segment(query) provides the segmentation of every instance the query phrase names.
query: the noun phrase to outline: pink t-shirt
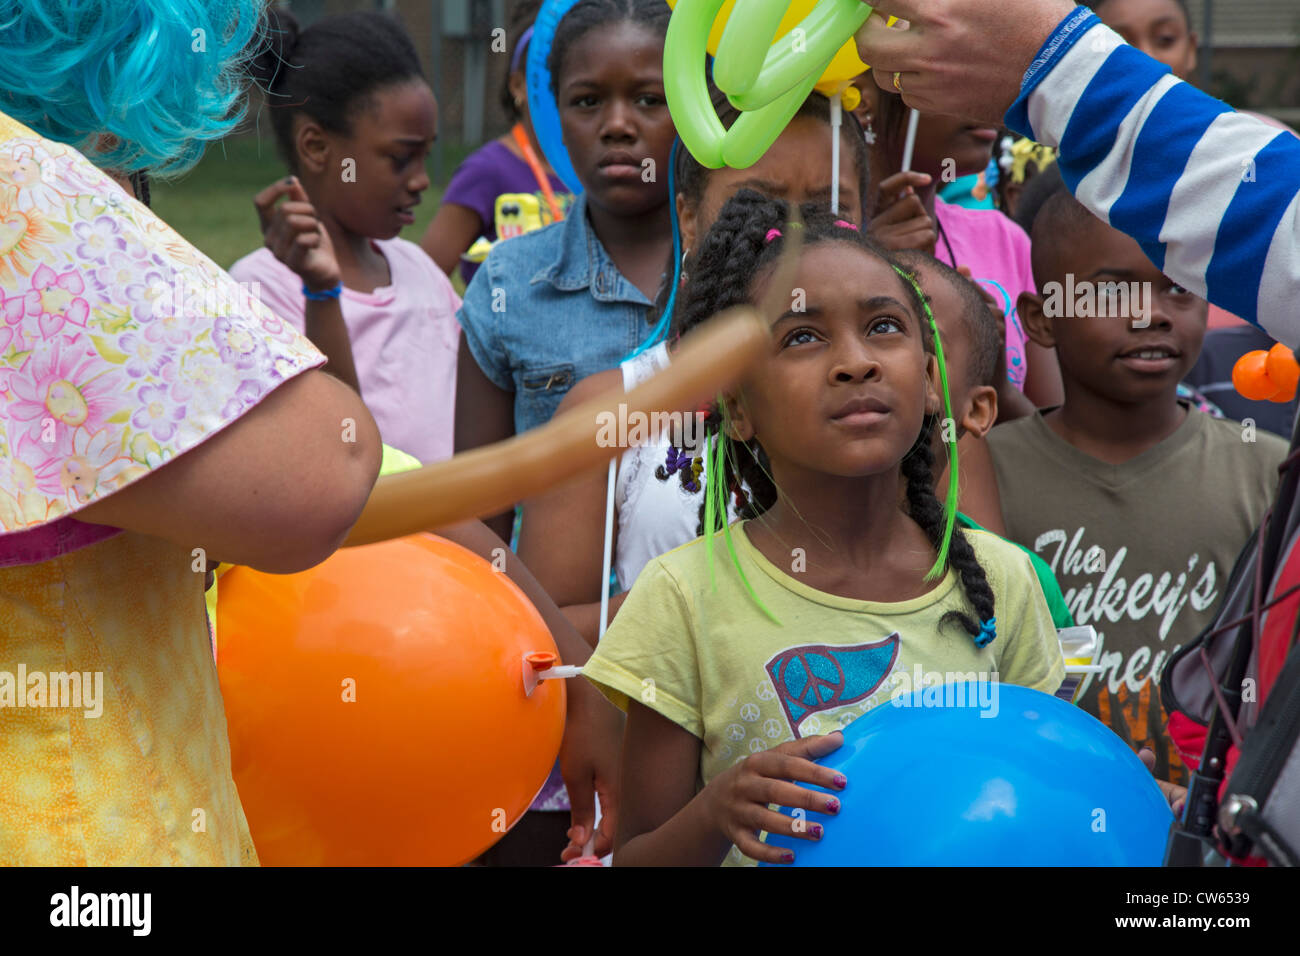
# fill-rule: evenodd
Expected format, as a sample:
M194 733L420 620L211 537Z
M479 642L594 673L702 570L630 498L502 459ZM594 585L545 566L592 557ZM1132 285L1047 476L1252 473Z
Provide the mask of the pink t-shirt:
M1016 301L1022 292L1034 292L1029 238L1019 226L998 211L969 209L935 198L935 215L942 233L935 250L936 258L954 267L967 266L971 271L972 277L991 292L995 299L1003 303L1006 328L1006 359L1008 380L1023 392L1027 369L1025 351L1027 338L1016 312Z
M418 245L399 238L373 242L389 263L392 283L368 293L344 288L340 300L363 398L375 419L384 442L428 463L449 458L453 452L454 403L460 327L455 314L461 303L447 277ZM240 259L229 271L276 314L304 330L304 301L301 279L264 247ZM250 287L260 282L260 290Z

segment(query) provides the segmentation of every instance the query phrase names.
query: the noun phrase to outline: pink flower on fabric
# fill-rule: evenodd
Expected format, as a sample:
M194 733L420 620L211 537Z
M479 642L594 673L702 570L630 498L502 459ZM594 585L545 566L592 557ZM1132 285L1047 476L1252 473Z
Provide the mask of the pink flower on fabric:
M68 200L79 195L93 195L102 191L107 177L64 145L42 140L21 138L6 142L0 149L0 186L12 185L17 192L17 208L23 210L37 208L54 213L61 212Z
M264 330L273 335L278 336L282 336L285 328L283 321L273 314L268 312L261 317L261 325Z
M89 306L85 299L80 297L85 290L84 282L80 274L73 270L59 275L46 265L41 264L32 276L32 288L25 297L27 315L36 316L41 337L48 340L57 334L67 322L84 327L89 314Z
M30 422L29 434L34 440L41 436L45 418L73 429L83 425L91 431L98 431L113 414L122 400L121 389L127 384L117 370L103 371L103 364L62 337L47 346L39 345L29 359L29 365L24 374L11 379L12 392L17 399L6 410L8 417L16 423Z
M63 459L59 472L60 485L64 490L74 492L83 503L91 498L99 485L111 482L120 472L131 464L131 458L120 453L121 441L121 429L111 427L92 434L80 428L74 435L71 453Z
M0 291L0 356L6 354L11 347L18 351L25 351L25 339L20 323L25 312L25 299L22 295L7 298Z
M191 327L195 320L179 309L169 314L157 316L145 327L145 336L152 342L168 346L184 346L192 340Z
M162 442L170 440L174 434L179 423L184 420L186 413L185 405L174 405L168 389L165 385L141 385L137 393L138 408L131 420L133 426L141 430L148 430L156 441Z
M63 497L65 490L60 476L62 463L72 451L71 430L66 428L56 429L57 440L53 443L47 443L27 435L21 436L13 449L15 462L26 466L34 489L48 496Z
M5 297L2 291L0 291L0 313L3 317L5 323L12 326L20 323L26 311L24 296Z

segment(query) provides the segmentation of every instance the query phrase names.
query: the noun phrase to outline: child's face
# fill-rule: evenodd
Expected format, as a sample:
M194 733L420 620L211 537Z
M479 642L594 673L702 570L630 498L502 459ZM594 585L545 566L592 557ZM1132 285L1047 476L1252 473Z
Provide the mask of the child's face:
M1104 23L1120 34L1126 42L1155 59L1170 66L1175 75L1185 80L1191 76L1196 66L1197 36L1190 29L1184 13L1174 0L1109 0L1098 9L1098 14Z
M587 31L565 53L557 88L562 135L573 166L590 203L621 216L635 216L656 208L667 199L668 162L675 129L666 104L662 76L663 38L655 32L626 19Z
M679 195L678 206L683 250L695 249L697 240L706 235L726 201L744 187L795 205L811 202L830 204L832 127L812 117L798 117L790 123L773 144L755 164L745 169L723 168L709 172L699 203L693 203ZM842 148L839 190L839 216L856 224L861 220L861 201L858 182L858 172Z
M952 415L957 425L954 437L970 432L982 437L992 427L997 415L996 388L971 380L971 354L974 346L968 322L963 318L967 305L948 279L922 263L916 267L919 284L929 300L943 346ZM946 460L945 437L943 428L935 428L930 437L936 461ZM942 409L942 383L936 379L936 384Z
M939 400L933 386L936 366L924 349L921 326L903 281L890 265L851 243L826 241L806 249L800 260L790 308L773 326L772 348L747 378L737 398L729 403L736 438L757 437L781 477L792 478L792 471L856 478L881 473L897 466L919 435L925 414L937 412ZM765 291L770 273L760 276L751 294L756 301Z
M1169 400L1198 357L1206 327L1208 304L1168 279L1149 260L1135 240L1095 219L1083 226L1070 248L1057 256L1056 286L1045 285L1038 296L1021 298L1021 314L1033 340L1047 347L1056 347L1068 401L1072 391L1083 390L1123 404L1138 404Z
M437 132L437 105L431 90L421 79L377 90L351 116L351 136L321 132L308 148L314 156L311 195L352 233L376 239L389 239L414 222L413 209L431 183L424 164ZM317 153L317 141L324 148Z
M995 128L951 116L922 113L919 118L914 149L914 169L927 173L941 186L953 178L982 172L988 167L999 131ZM906 128L905 124L898 138L896 162L901 163Z

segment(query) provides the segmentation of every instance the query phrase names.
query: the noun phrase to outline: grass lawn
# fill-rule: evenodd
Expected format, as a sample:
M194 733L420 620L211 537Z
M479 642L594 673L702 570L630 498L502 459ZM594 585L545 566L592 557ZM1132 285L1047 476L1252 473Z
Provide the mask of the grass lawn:
M252 199L256 193L287 173L269 136L238 135L211 145L199 165L185 176L170 182L152 181L152 208L170 225L223 268L228 268L239 258L263 244ZM416 222L403 231L402 237L418 243L437 208L445 182L432 185L415 211ZM468 151L450 142L445 148L443 176L448 179ZM428 164L432 175L432 159Z

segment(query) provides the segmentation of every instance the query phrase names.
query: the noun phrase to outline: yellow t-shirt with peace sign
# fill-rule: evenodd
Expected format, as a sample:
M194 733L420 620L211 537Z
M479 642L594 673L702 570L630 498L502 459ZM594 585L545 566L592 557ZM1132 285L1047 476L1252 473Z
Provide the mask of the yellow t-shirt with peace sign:
M981 650L958 624L939 624L951 609L973 614L955 571L950 570L932 590L917 598L894 603L860 601L817 591L798 580L798 554L793 554L790 572L777 567L751 544L741 521L730 529L739 563L755 593L781 624L774 623L748 594L719 534L714 544L717 588L712 588L703 537L655 559L645 567L583 672L625 711L630 697L661 714L702 740L700 775L703 783L752 754L801 737L830 733L902 692L936 681L996 680L1054 693L1064 680L1064 665L1055 626L1027 556L1014 545L986 532L965 531L995 595L997 638ZM723 865L754 864L733 846Z

